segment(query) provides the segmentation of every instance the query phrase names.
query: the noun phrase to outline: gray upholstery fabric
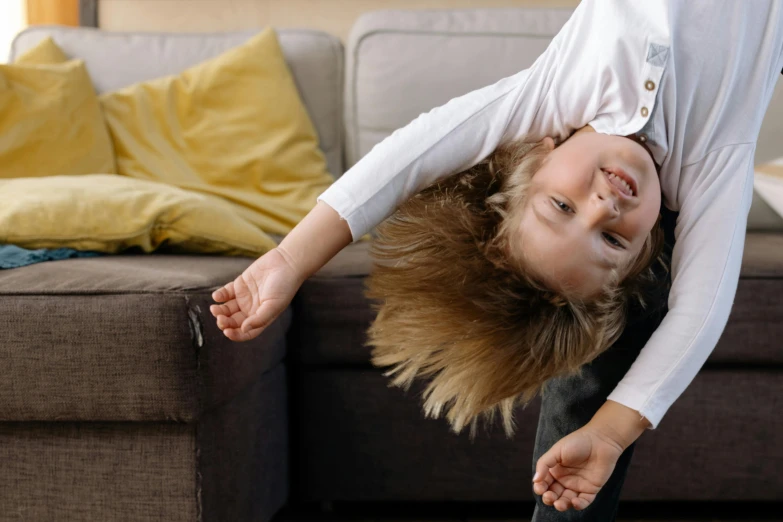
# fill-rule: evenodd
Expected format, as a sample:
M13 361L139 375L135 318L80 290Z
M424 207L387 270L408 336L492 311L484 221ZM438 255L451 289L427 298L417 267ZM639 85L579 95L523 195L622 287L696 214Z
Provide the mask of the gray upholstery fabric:
M0 423L0 520L83 522L91 520L141 522L192 522L198 520L196 469L196 449L192 426L183 424L19 423Z
M330 499L363 501L380 500L532 500L529 484L530 460L538 415L538 403L522 411L517 419L518 431L514 440L506 439L499 426L493 426L489 435L482 430L472 443L466 431L458 436L453 434L444 420L425 419L419 402L420 386L408 392L388 387L388 381L379 372L358 370L330 370L302 368L294 388L296 400L292 412L299 427L299 438L293 460L298 466L293 485L295 497L305 501Z
M193 291L201 292L218 287L233 279L254 261L250 258L221 256L142 254L126 254L80 259L71 259L37 264L17 269L0 271L0 294L33 296L40 295L92 295L185 293Z
M294 485L296 497L308 501L331 500L383 501L400 500L433 501L528 501L532 499L530 470L538 409L537 403L517 413L517 434L508 440L499 424L480 432L472 443L466 433L457 436L449 432L445 421L423 418L418 387L408 393L387 386L387 380L376 371L303 369L296 389L298 400L293 409L300 426L300 440L295 452L298 471ZM639 441L623 494L623 500L778 500L783 497L783 448L777 443L783 420L778 411L783 407L783 380L775 371L712 371L703 371L662 420L660 429L645 433Z
M278 365L230 402L205 414L195 427L197 442L202 504L202 522L267 522L288 500L289 488L288 458L289 454L288 405L286 383L286 371L283 365Z
M51 36L69 57L83 59L98 92L112 91L131 84L181 72L187 68L241 44L258 32L257 30L222 33L192 34L129 33L101 31L89 28L74 28L54 26L39 26L26 29L13 42L10 56L11 60L36 44L46 36ZM344 54L339 38L320 31L297 29L277 29L283 53L292 72L301 97L315 126L320 139L320 146L326 155L330 172L336 177L343 173L342 106Z
M716 501L755 500L779 501L783 496L783 476L779 471L783 461L783 448L779 443L783 420L779 414L783 404L783 382L779 369L770 368L755 370L707 370L702 372L669 411L657 429L642 436L629 472L623 498L637 500L712 500Z
M353 27L346 48L347 61L345 114L347 167L352 166L375 145L398 128L404 126L420 114L445 103L451 99L495 82L530 66L570 16L572 9L468 9L462 10L396 11L369 12L361 16Z
M783 278L783 237L780 233L764 232L747 233L741 271L741 277L758 279L769 278L779 279Z
M308 363L343 362L367 363L368 351L364 346L366 329L375 315L364 295L365 276L371 271L372 262L369 256L369 242L359 242L351 245L341 252L316 274L303 284L292 304L296 319L292 326L289 349L297 360Z
M294 302L296 320L293 326L294 340L290 347L298 361L309 364L323 364L346 363L367 365L371 351L366 345L366 331L375 315L364 295L364 281L361 275L370 273L372 262L368 254L368 245L356 244L335 257L332 263L305 283ZM748 233L742 268L742 278L739 284L734 308L723 336L708 362L783 364L783 353L777 340L783 338L783 238L779 233Z
M288 494L287 439L287 406L284 368L279 366L243 390L228 402L208 412L195 424L171 423L0 423L0 521L59 522L101 521L266 522L284 504Z
M114 421L196 420L202 412L230 398L280 361L285 353L285 337L291 318L290 310L252 342L234 343L221 334L209 310L212 289L234 279L252 260L212 256L124 255L51 262L0 272L0 404L0 420L27 421L69 420Z

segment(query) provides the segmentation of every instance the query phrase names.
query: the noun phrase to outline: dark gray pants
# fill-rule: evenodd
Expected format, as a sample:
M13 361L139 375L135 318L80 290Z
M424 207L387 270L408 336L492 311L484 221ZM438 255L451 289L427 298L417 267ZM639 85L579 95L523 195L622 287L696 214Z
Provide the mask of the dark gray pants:
M587 424L625 374L665 315L667 292L662 292L657 301L646 310L637 309L631 312L628 323L620 339L608 350L584 367L581 375L554 379L547 383L546 391L542 396L542 404L534 450L533 474L537 460L559 440ZM634 443L621 455L610 478L587 509L579 511L558 512L554 507L545 505L537 494L533 522L611 522L615 520L621 490L634 449ZM666 254L670 257L674 241L672 237L677 214L664 210L662 220L666 237ZM662 287L666 286L668 274L659 270Z

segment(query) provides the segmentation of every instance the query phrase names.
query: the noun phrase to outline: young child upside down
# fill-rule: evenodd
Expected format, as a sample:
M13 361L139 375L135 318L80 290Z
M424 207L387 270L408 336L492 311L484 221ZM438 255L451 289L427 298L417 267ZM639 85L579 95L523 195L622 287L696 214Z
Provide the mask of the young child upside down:
M469 423L474 429L478 414L501 414L508 435L513 431L512 412L517 403L532 399L548 379L578 371L617 340L625 325L625 317L633 301L645 307L664 293L651 267L663 250L663 231L660 225L660 188L653 160L642 145L622 137L600 137L586 126L556 149L550 137L537 144L514 142L502 147L470 169L440 181L409 199L378 228L372 252L381 261L368 279L369 296L381 303L369 334L376 366L392 366L393 384L406 387L418 376L431 379L424 393L426 414L437 418L444 412L457 433ZM600 152L614 157L614 168L592 169L579 168ZM563 230L561 237L551 235L552 226ZM574 207L580 210L579 219L574 219Z
M254 338L285 309L302 283L339 251L383 222L375 251L381 265L370 281L370 292L382 302L370 333L376 364L389 367L395 383L405 385L418 376L429 379L424 409L432 416L445 415L456 430L475 424L477 416L500 412L510 432L512 406L544 388L535 452L534 492L538 495L533 521L613 520L635 440L647 429L653 429L698 373L724 330L736 290L752 192L753 158L760 127L783 64L783 3L778 1L692 0L584 0L533 66L421 115L380 143L320 196L318 204L276 249L264 255L235 280L215 292L211 310L224 334L237 342ZM666 287L666 278L655 271L662 243L659 213L676 216L676 226L662 226L665 235L674 236L667 307L664 318L645 318L634 304L660 305L653 292Z

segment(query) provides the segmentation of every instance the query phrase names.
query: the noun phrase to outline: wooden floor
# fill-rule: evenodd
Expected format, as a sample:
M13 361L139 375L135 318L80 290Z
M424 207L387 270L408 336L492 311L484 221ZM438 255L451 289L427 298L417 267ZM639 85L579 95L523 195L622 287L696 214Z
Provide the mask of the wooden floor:
M285 509L274 518L273 522L529 522L533 509L533 504L461 504L457 503L427 504L358 504L336 505L327 504ZM686 503L652 504L632 503L621 504L619 517L616 522L727 522L731 521L754 522L783 522L783 503L755 503L747 504L725 503Z

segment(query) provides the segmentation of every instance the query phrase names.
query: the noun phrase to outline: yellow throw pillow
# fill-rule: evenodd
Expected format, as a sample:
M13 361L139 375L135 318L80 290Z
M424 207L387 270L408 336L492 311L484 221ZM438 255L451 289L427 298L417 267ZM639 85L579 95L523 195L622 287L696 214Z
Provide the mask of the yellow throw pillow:
M113 142L119 174L135 178L158 181L196 192L218 196L233 203L244 219L269 233L286 234L314 207L317 198L333 181L327 170L324 156L318 147L318 138L286 63L274 31L268 28L243 44L177 75L139 83L101 96L101 102Z
M24 53L17 58L14 63L26 65L42 65L62 63L68 60L66 55L51 37L46 37L35 46Z
M52 176L115 172L113 151L95 91L82 61L70 61L61 64L41 65L0 65L0 178Z
M157 182L141 180L110 174L96 174L81 176L56 176L41 178L0 179L0 244L8 243L31 249L68 247L76 249L116 253L135 246L149 253L162 248L172 252L257 256L275 247L275 242L258 229L238 216L230 204L215 197L191 192Z

